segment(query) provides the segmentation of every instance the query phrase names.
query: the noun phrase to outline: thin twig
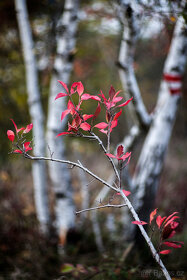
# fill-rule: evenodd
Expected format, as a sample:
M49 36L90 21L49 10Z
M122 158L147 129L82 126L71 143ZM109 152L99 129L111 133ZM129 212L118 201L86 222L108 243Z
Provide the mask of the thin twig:
M73 167L77 167L83 170L90 175L100 182L108 187L113 190L117 192L118 192L119 189L113 186L101 178L99 177L88 169L81 164L81 165L75 162L72 162L67 160L63 160L51 158L43 157L34 157L24 152L23 154L25 158L27 158L31 160L38 160L51 161L66 164L71 165Z
M109 207L116 208L121 208L125 206L127 206L127 204L114 205L110 204L105 204L107 205L103 205L90 208L81 210L76 212L75 213L77 214L75 215L80 214L84 212L95 210L106 208L111 208Z
M116 176L119 182L120 182L120 179L119 174L113 161L112 158L111 158L106 155L107 151L103 144L101 140L98 136L93 133L95 132L90 131L90 134L96 139L103 150L105 154L110 162L112 166Z

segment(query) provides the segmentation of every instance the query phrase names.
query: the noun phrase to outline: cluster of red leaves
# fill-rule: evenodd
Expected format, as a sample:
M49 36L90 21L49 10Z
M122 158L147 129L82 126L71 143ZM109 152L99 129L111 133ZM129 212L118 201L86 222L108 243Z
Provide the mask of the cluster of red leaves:
M150 215L150 225L154 218L156 217L156 224L158 227L160 231L161 237L161 246L165 246L163 245L173 248L181 248L184 243L185 242L174 241L168 240L170 241L166 241L164 240L169 239L171 238L176 234L176 230L179 225L179 222L177 222L174 220L181 218L175 214L178 214L178 212L174 212L170 215L167 218L166 216L162 217L159 214L157 217L156 216L157 213L157 209L155 209ZM167 254L171 253L171 250L163 250L158 253L162 254Z
M124 154L124 149L123 145L119 145L117 149L117 154L115 155L108 153L106 155L111 158L114 158L118 160L118 162L122 161L123 162L127 160L126 166L128 163L129 163L131 155L131 152L128 152Z
M151 212L150 217L149 223L150 227L154 219L158 228L161 237L160 239L161 241L159 245L159 248L164 245L173 248L181 248L184 243L184 242L174 241L172 240L166 241L164 240L169 239L171 238L176 234L176 230L179 225L179 222L177 222L174 220L181 218L175 214L179 213L177 212L175 212L170 215L167 218L166 216L162 217L159 215L157 215L157 211L158 210L157 208ZM148 224L147 222L141 221L133 221L132 224L143 225ZM158 252L160 253L158 254L167 254L171 253L171 250L163 250Z
M122 166L123 169L129 162L131 157L131 152L126 152L124 155L124 149L123 145L119 145L117 148L117 154L115 155L108 153L106 153L107 156L111 158L117 159L119 164L122 165L125 161L125 165ZM129 196L131 193L131 192L126 190L122 190L125 196ZM115 194L120 195L122 195L119 192Z
M123 97L119 97L118 95L120 91L116 92L112 85L109 91L109 98L107 99L103 93L96 95L91 95L87 93L84 93L84 87L81 82L77 82L73 83L69 91L67 86L64 82L60 81L59 82L63 87L67 93L61 92L56 96L55 100L62 97L67 96L69 99L66 110L62 112L61 117L62 121L69 113L72 117L72 123L68 123L68 132L63 132L58 134L57 137L63 135L72 134L76 135L79 133L79 129L86 131L90 131L94 128L98 128L101 132L106 134L111 133L113 129L118 125L118 119L122 112L122 110L116 112L116 109L126 106L132 99L132 98L125 102L117 105L118 102L122 101ZM81 114L81 106L84 100L92 99L98 102L96 110L94 114ZM104 105L106 112L106 122L101 122L93 126L93 123L100 113L101 109L100 103ZM79 98L77 106L74 103L72 97L73 93L77 93ZM91 124L86 121L89 119L91 120Z
M18 129L16 124L15 123L13 119L10 120L12 121L15 128L16 134L16 135L19 139L19 134L17 133L22 132L23 134L21 135L29 133L32 129L33 128L33 124L32 123L26 126L26 128L22 127L23 128ZM15 139L15 134L12 130L8 130L7 133L8 139L13 143ZM30 150L32 150L32 147L30 147L30 143L32 142L24 142L23 147L24 151L27 152ZM17 153L23 154L22 153L22 151L20 149L16 149L12 152Z

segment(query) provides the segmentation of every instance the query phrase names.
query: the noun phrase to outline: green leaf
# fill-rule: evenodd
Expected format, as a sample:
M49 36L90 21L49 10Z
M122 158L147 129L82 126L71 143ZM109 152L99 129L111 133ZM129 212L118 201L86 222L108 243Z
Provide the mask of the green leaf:
M75 268L72 264L66 263L62 265L61 269L61 273L69 273L73 272Z

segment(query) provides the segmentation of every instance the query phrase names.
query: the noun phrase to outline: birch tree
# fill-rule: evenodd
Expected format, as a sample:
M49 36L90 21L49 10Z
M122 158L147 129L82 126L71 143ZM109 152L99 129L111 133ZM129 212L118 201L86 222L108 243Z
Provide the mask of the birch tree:
M136 122L136 127L150 128L145 139L135 171L132 180L132 203L142 219L147 218L154 201L158 186L159 180L172 131L177 112L177 108L181 97L182 78L184 74L187 56L187 39L186 24L182 16L179 17L176 23L170 48L163 70L163 78L160 86L157 103L153 115L149 115L146 111L136 79L133 67L134 57L134 53L139 31L141 27L139 20L140 9L145 8L139 1L138 11L136 5L132 6L135 1L121 1L120 12L124 26L123 36L119 56L119 71L123 87L127 94L134 96L133 116ZM127 238L134 238L134 227L126 227L125 234ZM126 215L124 219L129 226L129 220ZM182 11L182 4L178 6L178 10Z
M56 55L54 61L53 74L51 79L50 88L48 108L47 131L47 143L53 156L63 159L65 158L65 146L61 138L56 138L56 135L62 131L66 123L64 120L60 123L60 116L62 111L65 107L65 99L61 99L59 102L55 102L56 95L61 91L61 87L58 87L58 80L60 80L67 84L69 84L70 75L72 70L72 64L75 51L76 36L78 20L78 14L79 0L66 0L62 16L57 23L56 29L57 35L56 39L57 45ZM61 242L64 243L66 234L69 229L75 226L75 218L74 211L75 213L70 175L70 171L62 165L54 162L49 162L50 177L54 188L56 199L55 207L56 217L56 226L61 239ZM67 90L63 89L65 93Z
M32 34L29 22L27 9L25 0L15 0L15 4L18 24L23 51L23 55L25 63L26 72L26 82L28 98L28 104L31 120L33 124L34 152L35 155L45 155L45 146L44 123L44 117L43 110L41 104L37 67L34 52L34 43L32 38ZM46 174L46 166L45 162L34 162L32 165L34 192L36 208L36 214L42 230L46 234L48 231L48 227L50 220L48 194Z

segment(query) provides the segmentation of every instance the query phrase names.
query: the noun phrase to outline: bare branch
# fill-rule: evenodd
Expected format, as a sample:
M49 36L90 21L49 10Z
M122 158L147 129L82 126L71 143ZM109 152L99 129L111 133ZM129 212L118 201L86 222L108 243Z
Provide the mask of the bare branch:
M73 167L77 167L83 170L90 175L100 182L105 185L111 189L115 191L118 191L119 189L106 182L106 181L99 177L88 169L81 164L75 163L77 162L72 162L67 160L63 160L51 158L43 157L34 157L26 153L23 153L24 157L29 159L31 160L42 161L40 160L48 161L57 162L59 163L71 165Z
M109 207L116 208L121 208L125 206L127 206L127 204L114 205L110 204L105 204L107 205L104 205L93 207L86 209L85 209L75 212L77 214L75 215L80 214L84 212L96 210L106 208L111 208Z

